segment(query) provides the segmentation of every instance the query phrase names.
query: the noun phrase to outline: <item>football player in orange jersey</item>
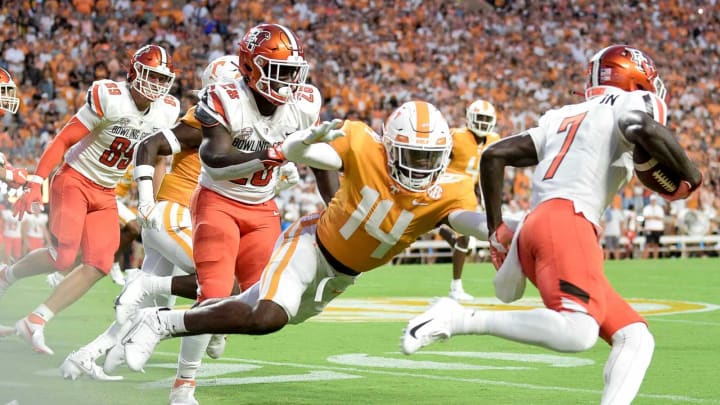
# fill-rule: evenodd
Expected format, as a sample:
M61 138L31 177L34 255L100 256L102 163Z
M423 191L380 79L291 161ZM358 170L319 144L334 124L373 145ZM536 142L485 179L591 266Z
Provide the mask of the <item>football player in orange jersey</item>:
M86 102L55 137L41 156L34 174L28 176L25 191L15 203L13 208L15 215L21 218L25 212L39 212L42 208L42 185L56 166L60 166L53 176L50 195L50 228L53 243L51 247L34 250L14 264L0 269L0 296L18 279L60 270L69 273L53 291L48 299L15 325L15 331L29 343L36 352L53 355L53 351L45 344L44 329L46 323L85 294L92 286L109 272L119 243L118 215L114 189L132 160L136 145L139 141L163 128L170 127L179 115L179 100L168 94L175 77L171 58L164 48L156 45L146 45L136 51L130 59L126 81L99 80L92 83L87 93ZM82 264L73 266L81 250Z
M585 101L548 110L541 116L536 127L497 142L486 150L481 161L481 182L488 219L491 256L498 271L494 280L496 296L507 303L522 297L527 278L536 286L544 304L543 308L512 311L497 311L466 308L450 298L441 298L427 311L409 321L403 339L402 349L408 355L438 340L457 335L489 335L562 352L581 352L592 348L600 337L612 346L604 370L604 385L600 405L630 405L638 392L652 358L655 342L644 318L616 292L604 274L602 249L598 239L601 215L633 173L632 153L639 146L648 150L661 164L666 164L683 179L674 194L664 196L669 200L686 198L702 184L702 175L676 140L675 134L666 127L665 88L650 57L641 51L626 45L614 45L599 51L588 63ZM501 216L503 173L506 166L519 167L536 166L532 180L532 207L514 233L504 224ZM556 402L565 402L560 392Z
M278 331L289 323L298 324L321 312L330 301L338 296L363 273L383 265L423 234L444 223L461 233L487 240L485 216L475 211L477 202L474 194L466 192L473 187L471 177L445 173L452 147L452 138L445 118L433 105L419 100L404 104L391 113L380 137L365 123L347 120L339 130L340 119L289 135L279 149L288 160L328 170L342 170L344 175L338 191L325 211L300 218L283 233L276 243L272 258L264 270L260 282L236 297L213 300L187 311L146 308L139 312L130 331L123 339L127 363L133 370L142 368L160 339L180 334L221 333L266 334Z
M466 126L462 128L452 128L451 133L453 137L453 147L448 172L467 175L473 179L473 189L475 194L480 202L479 177L479 164L481 155L484 149L501 138L494 130L497 119L496 111L493 105L487 101L480 99L471 103L466 112ZM454 299L460 301L472 300L473 296L465 292L462 283L462 272L468 252L470 237L465 235L458 235L446 227L441 227L438 232L453 248L452 262L453 274L449 296Z

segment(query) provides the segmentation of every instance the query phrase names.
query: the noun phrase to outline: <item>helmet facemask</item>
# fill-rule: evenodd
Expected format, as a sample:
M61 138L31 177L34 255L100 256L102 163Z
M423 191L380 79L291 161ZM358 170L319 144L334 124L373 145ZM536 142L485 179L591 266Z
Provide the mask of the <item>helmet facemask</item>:
M414 192L420 192L428 189L446 169L449 162L450 148L443 146L414 146L397 142L388 137L384 137L391 177L402 186L407 189Z
M132 83L132 87L139 92L150 101L154 101L168 94L174 82L175 74L171 72L166 68L154 68L144 64L137 60L133 66L136 76Z
M496 118L495 116L482 113L478 112L479 113L470 113L469 115L468 128L474 133L478 136L482 137L486 136L493 131L496 123Z
M301 56L291 56L286 60L270 59L262 55L257 55L253 60L253 62L261 73L256 85L256 90L271 101L280 104L293 104L298 100L293 96L306 82L309 70L309 65Z
M9 83L4 83L0 84L0 109L14 114L17 112L19 105L19 99L17 96L17 90L15 84L11 82Z

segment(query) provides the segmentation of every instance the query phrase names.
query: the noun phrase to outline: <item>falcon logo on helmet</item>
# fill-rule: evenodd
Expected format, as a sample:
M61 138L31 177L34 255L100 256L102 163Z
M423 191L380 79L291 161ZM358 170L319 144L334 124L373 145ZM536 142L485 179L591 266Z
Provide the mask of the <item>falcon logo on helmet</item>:
M253 51L264 42L271 38L271 33L267 31L261 30L256 30L249 33L244 41L247 48L251 51Z

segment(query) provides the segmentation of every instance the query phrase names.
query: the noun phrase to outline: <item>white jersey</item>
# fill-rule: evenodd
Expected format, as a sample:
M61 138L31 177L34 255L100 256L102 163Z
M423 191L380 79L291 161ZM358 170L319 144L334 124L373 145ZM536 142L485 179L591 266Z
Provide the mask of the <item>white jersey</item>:
M47 229L48 221L48 215L45 213L36 213L38 214L29 213L24 216L23 221L26 225L26 235L31 238L35 238L40 239L44 238L45 233L44 230Z
M69 165L89 179L106 188L114 188L132 162L137 142L163 129L171 127L179 116L180 104L176 98L168 95L153 102L147 112L138 111L133 100L127 83L108 80L101 80L93 83L87 94L86 104L75 115L91 132L69 149L65 156L65 160Z
M271 117L262 116L258 110L251 91L241 79L236 81L209 86L201 91L198 109L209 115L228 130L233 138L232 144L240 152L254 152L264 150L283 141L290 133L310 127L318 121L322 98L318 89L307 84L299 93L297 103L280 105ZM217 181L210 178L203 163L199 180L200 185L231 199L248 204L258 204L274 198L276 184L278 180L278 168L266 168L244 178L228 181Z
M602 214L620 188L632 177L633 169L632 155L633 145L622 135L616 123L623 112L634 110L645 111L661 124L665 124L667 109L663 100L652 93L644 91L626 92L615 87L596 87L596 96L584 102L549 111L540 118L538 127L528 130L534 142L539 162L533 176L531 203L532 208L544 201L555 198L572 199L576 211L581 213L590 221L599 226Z
M21 222L14 216L11 210L6 209L2 211L3 224L3 236L7 238L21 238L22 234Z

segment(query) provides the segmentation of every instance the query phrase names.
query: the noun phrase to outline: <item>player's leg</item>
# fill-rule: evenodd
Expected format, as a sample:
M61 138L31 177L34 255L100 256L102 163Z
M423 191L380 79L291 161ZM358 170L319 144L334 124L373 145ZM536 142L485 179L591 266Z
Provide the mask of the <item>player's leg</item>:
M545 202L529 215L520 233L519 238L522 267L528 278L536 284L547 308L524 311L486 311L465 309L450 300L441 300L425 313L411 320L403 336L403 351L409 354L434 341L457 334L487 334L511 340L540 346L563 352L583 351L593 346L596 341L599 328L596 318L602 319L604 315L604 290L596 290L593 285L602 273L602 251L598 245L592 223L575 214L572 204L549 204Z

